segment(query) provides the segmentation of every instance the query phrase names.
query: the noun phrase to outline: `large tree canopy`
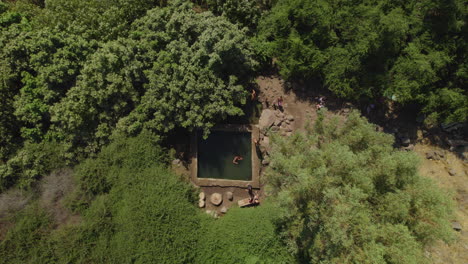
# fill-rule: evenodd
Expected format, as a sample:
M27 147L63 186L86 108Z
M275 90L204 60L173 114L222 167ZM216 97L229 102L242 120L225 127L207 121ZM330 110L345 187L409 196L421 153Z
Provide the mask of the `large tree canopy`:
M466 64L468 51L467 47L466 1L462 0L445 2L435 1L369 1L365 0L351 1L335 1L279 0L270 13L262 18L256 43L260 54L276 58L281 74L286 78L320 78L325 86L335 94L343 98L367 100L383 96L404 104L415 102L420 103L424 112L430 115L432 120L436 122L466 121L468 117L468 104ZM452 96L463 99L451 100ZM444 107L451 110L444 112Z
M154 5L151 0L140 5L133 1L117 1L118 12L105 11L102 15L98 10L104 10L106 5L92 1L91 5L55 0L47 3L31 23L28 19L29 15L10 15L4 19L5 28L0 35L0 42L3 46L0 52L0 87L2 99L0 129L1 138L0 159L7 161L26 141L40 144L44 142L61 142L68 153L67 159L96 152L109 141L109 137L116 131L128 135L135 135L146 128L163 136L175 128L202 129L206 132L218 121L230 116L238 116L243 114L241 107L247 99L247 87L251 81L256 63L249 45L246 30L228 21L226 17L218 17L209 12L197 13L189 1L173 1L166 7L147 10ZM0 166L0 178L5 178L3 186L10 186L21 172L13 168L13 161ZM118 34L103 35L109 25L123 25ZM81 13L92 12L80 20ZM60 13L66 14L70 19L61 18ZM19 167L25 167L28 162L20 162ZM16 160L25 160L20 157L12 157ZM129 17L127 11L135 15ZM30 153L25 156L35 157Z
M422 247L427 243L439 239L450 239L451 232L448 221L451 213L451 201L429 180L418 175L417 169L418 159L414 154L392 149L393 138L387 134L376 132L374 127L354 111L343 124L336 119L325 119L322 112L314 129L303 134L298 133L289 138L275 137L271 159L271 165L267 172L267 179L269 191L284 212L280 219L285 237L289 239L291 250L297 252L299 258L309 263L418 263L424 262Z

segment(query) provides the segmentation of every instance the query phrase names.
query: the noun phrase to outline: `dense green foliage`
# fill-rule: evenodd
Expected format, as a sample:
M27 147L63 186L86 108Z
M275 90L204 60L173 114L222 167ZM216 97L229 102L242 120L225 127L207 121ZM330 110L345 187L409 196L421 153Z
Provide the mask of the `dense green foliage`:
M231 208L227 214L217 221L207 221L201 231L200 245L196 263L249 263L253 264L282 263L293 263L294 259L287 251L276 231L276 227L275 222L279 215L279 210L275 205L267 203L257 208L239 209L241 208Z
M393 137L375 131L374 127L354 112L344 123L321 113L314 128L287 138L274 137L270 167L266 172L268 197L260 207L247 209L231 208L225 216L215 220L195 208L195 189L167 167L169 157L164 146L171 132L202 130L207 134L215 124L253 117L243 115L256 108L256 102L249 99L254 77L274 65L286 80L318 80L336 96L366 103L384 98L402 104L419 104L431 123L467 121L468 117L467 0L439 1L305 0L17 0L0 3L0 194L9 188L27 189L34 198L9 221L11 226L0 242L0 263L369 263L420 263L426 261L422 253L425 246L438 239L451 240L448 220L452 207L450 199L432 183L417 174L418 159L412 154L393 150ZM52 210L44 205L35 186L43 175L62 167L73 167L76 187L54 209L66 207L75 219L66 223L60 222Z
M9 231L4 240L0 241L0 263L39 263L41 257L44 253L43 251L47 246L45 241L47 240L51 226L51 221L47 213L36 205L33 205L18 215L16 221L14 228Z
M44 9L36 7L38 14L28 19L30 12L18 13L19 19L11 18L0 34L1 81L0 86L2 102L0 129L1 137L0 159L18 158L18 149L29 142L46 144L56 142L64 144L64 159L72 163L79 157L95 153L108 142L113 134L137 135L143 129L148 129L162 136L176 128L194 129L203 128L205 132L217 122L229 116L239 116L243 114L240 107L246 102L247 94L246 88L251 82L255 62L246 37L246 31L231 23L224 16L218 17L208 12L196 13L191 4L184 1L174 1L166 7L148 10L154 1L60 1L47 1ZM6 165L0 165L0 187L6 188L15 184L25 187L30 186L17 181L19 175L12 175Z
M279 0L268 15L264 16L260 24L258 39L259 53L269 57L275 57L281 73L285 78L320 78L325 86L335 94L341 97L358 100L375 100L382 96L403 104L416 102L421 104L424 112L431 116L432 120L445 122L464 121L468 120L467 62L468 47L467 0L445 1L391 1L359 0L355 1L339 0L335 1Z
M451 200L431 182L417 174L418 160L414 154L392 149L393 138L387 134L376 132L374 127L354 111L342 125L337 118L324 119L324 113L320 113L316 126L304 134L297 134L287 139L275 138L271 161L271 167L267 174L269 190L284 211L281 219L284 236L290 240L290 249L298 254L299 258L309 263L420 263L425 261L422 249L425 244L441 238L449 241L451 234L449 220L451 213Z
M96 158L84 160L76 169L75 174L78 186L68 203L70 208L82 215L82 221L78 224L64 225L57 229L52 228L56 224L50 215L38 206L33 204L18 215L15 225L0 244L0 263L203 263L218 263L222 258L224 263L291 263L291 256L282 245L280 238L275 231L274 220L277 216L277 209L271 206L245 210L234 209L224 218L217 221L194 208L195 192L191 186L169 171L164 165L167 161L162 149L158 145L158 140L147 131L134 138L118 138L98 154Z

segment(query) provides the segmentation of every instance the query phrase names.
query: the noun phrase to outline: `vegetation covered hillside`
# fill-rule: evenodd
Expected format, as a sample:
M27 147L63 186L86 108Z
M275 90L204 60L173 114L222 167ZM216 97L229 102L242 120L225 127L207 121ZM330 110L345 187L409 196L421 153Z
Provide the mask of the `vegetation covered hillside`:
M374 126L355 111L343 120L322 112L313 128L286 138L272 136L271 162L262 178L266 196L260 207L245 209L234 208L217 220L195 208L197 189L169 169L172 150L168 142L195 130L201 130L206 137L213 126L237 118L244 118L255 98L255 77L266 72L278 72L286 82L317 83L312 89L323 90L357 104L412 105L426 117L426 124L466 122L468 118L467 1L308 0L1 0L0 5L0 263L425 263L424 248L436 240L451 241L453 233L448 224L452 210L451 197L417 173L418 160L414 154L393 150L393 137L376 131ZM65 167L69 173L59 173Z

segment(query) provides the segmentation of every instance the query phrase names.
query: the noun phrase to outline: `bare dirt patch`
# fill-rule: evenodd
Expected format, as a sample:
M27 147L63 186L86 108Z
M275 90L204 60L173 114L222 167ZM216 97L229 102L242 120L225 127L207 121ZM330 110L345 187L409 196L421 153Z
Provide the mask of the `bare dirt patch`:
M65 168L53 172L42 179L39 185L40 196L39 201L40 206L42 207L50 213L54 220L54 225L58 227L65 224L73 224L80 221L79 215L73 214L70 210L65 207L66 196L74 191L75 185L73 177L73 173L71 169Z
M468 226L468 166L456 155L437 146L419 143L415 145L414 151L421 157L420 173L424 176L432 179L440 186L444 189L451 191L454 195L456 205L454 218L452 220L460 223L463 229L461 232L456 232L456 239L453 243L447 244L441 241L427 248L426 255L430 258L433 263L439 264L446 263L461 264L468 263L468 233L466 230ZM435 151L442 153L445 157L438 159L427 159L425 154Z

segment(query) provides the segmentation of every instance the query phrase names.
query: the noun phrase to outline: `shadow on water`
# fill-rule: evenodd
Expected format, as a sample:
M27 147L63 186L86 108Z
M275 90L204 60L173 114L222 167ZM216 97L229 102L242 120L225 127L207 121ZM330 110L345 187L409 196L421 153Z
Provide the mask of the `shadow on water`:
M198 178L216 178L236 180L251 180L251 173L252 169L251 158L251 136L249 132L238 132L216 131L212 131L207 140L203 139L202 135L198 135ZM232 162L234 157L238 155L242 156L244 160L240 160L237 165Z

